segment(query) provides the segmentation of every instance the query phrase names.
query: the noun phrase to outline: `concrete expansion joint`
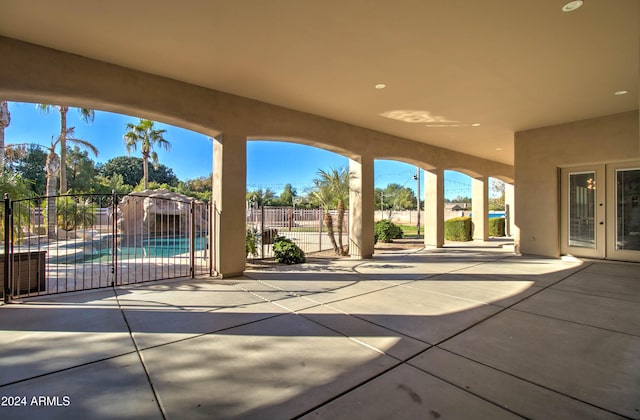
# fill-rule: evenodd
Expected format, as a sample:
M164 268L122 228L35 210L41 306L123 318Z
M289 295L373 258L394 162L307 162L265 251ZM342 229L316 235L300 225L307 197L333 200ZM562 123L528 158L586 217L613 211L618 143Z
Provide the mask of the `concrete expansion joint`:
M542 287L537 291L529 295L515 301L509 305L502 308L496 312L484 318L479 320L466 328L459 331L455 334L445 338L442 340L434 344L434 346L440 346L446 342L487 321L510 309L515 310L513 307L543 292L564 280L582 271L588 267L587 265L569 273L565 276ZM483 265L481 264L477 264L476 266Z
M360 340L355 337L345 334L340 331L329 326L325 325L302 313L298 311L294 311L293 313L300 316L313 323L329 330L335 333L369 349L383 355L390 357L399 361L402 361L394 356L389 354L383 350L379 349ZM324 307L329 307L331 306L321 304L317 306ZM338 310L346 315L351 315L349 314ZM336 310L334 307L330 309Z
M247 289L237 284L233 286L245 292L262 300L269 303L274 303L272 300L257 293L253 291Z
M286 293L290 296L294 297L298 297L313 303L314 305L304 308L305 310L317 307L326 307L348 315L350 314L332 307L328 304L316 301L308 296L304 296L298 293L281 288L270 283L262 280L254 279L258 283L275 289ZM267 300L267 301L293 313L300 314L298 310L292 310L282 305L275 301L262 298ZM248 291L244 287L243 290ZM351 286L354 283L350 283Z
M291 309L278 302L277 300L273 300L271 299L249 290L243 287L238 284L233 285L239 289L252 295L268 303L270 303L291 313L297 314L297 311ZM251 278L258 283L286 293L288 297L298 297L310 301L316 304L311 306L304 309L308 309L314 307L321 306L322 304L314 301L293 291L288 291L264 281Z
M512 308L512 310L518 312L532 315L544 318L577 325L584 327L592 328L605 331L610 332L617 334L626 335L632 337L640 337L638 335L622 331L616 330L611 328L607 328L586 323L565 319L563 318L546 315L535 312ZM571 291L567 293L572 293Z
M629 418L606 408L573 396L559 390L534 381L500 368L488 364L442 347L439 345L434 345L433 347L487 368L516 379L530 384L540 388L565 397L578 402L607 412L620 417L621 418ZM435 377L457 388L469 393L490 403L496 405L521 417L521 414L512 411L506 406L501 405L489 400L485 397L474 392L468 387L462 387L418 366L411 363L411 360L406 363L419 370Z
M286 290L277 286L264 281L259 279L254 279L257 283L268 286L269 287L274 288L274 289L289 293L290 292Z
M413 364L411 360L416 358L433 348L435 348L449 353L486 367L533 384L534 385L538 385L529 381L485 364L441 347L437 345L434 345L413 356L403 363L411 367L434 377L462 391L470 394L486 402L509 412L519 417L523 417L521 414L514 411L507 406L502 404L499 404L476 392L468 386L462 386L439 375L438 375L431 371L424 369L417 364Z
M322 407L340 398L365 385L369 383L404 364L404 362L398 362L383 370L377 374L360 383L356 384L349 388L320 403L313 407L303 412L296 416L292 417L294 420L302 418L312 413Z
M620 414L600 406L573 396L561 391L510 372L468 357L453 351L442 346L447 342L473 328L497 316L510 309L518 312L530 314L560 321L572 323L577 325L586 326L612 332L628 335L632 337L637 337L635 335L577 322L548 316L537 313L529 312L513 308L518 304L535 296L586 269L593 264L585 264L585 265L561 278L547 285L542 287L536 292L531 295L522 298L508 306L482 319L462 330L432 345L434 347L501 373L506 375L531 384L551 392L559 394L565 397L610 413L616 415ZM429 371L423 369L419 366L411 363L411 359L405 362L415 368L435 377L477 397L519 416L522 415L513 411L507 407L490 400L483 396L476 393L467 387L463 387ZM416 357L430 349L426 349L412 358Z
M115 284L112 288L117 305L128 331L129 336L132 342L144 372L152 393L163 419L167 419L166 410L162 403L159 393L152 379L147 365L141 352L140 346L138 344L123 307L120 301Z
M582 291L574 290L567 290L560 287L558 287L553 290L579 295L595 297L602 297L601 295L594 293L590 293ZM623 302L627 302L636 304L639 302L633 299L629 299L619 296L605 296L606 299L609 299Z
M137 352L133 350L131 351L125 352L91 361L89 362L83 363L65 368L50 371L45 373L24 378L10 382L5 383L0 385L0 389L4 387L8 387L14 385L49 376L93 365L101 363L105 361L110 360L116 359L123 356L131 355Z

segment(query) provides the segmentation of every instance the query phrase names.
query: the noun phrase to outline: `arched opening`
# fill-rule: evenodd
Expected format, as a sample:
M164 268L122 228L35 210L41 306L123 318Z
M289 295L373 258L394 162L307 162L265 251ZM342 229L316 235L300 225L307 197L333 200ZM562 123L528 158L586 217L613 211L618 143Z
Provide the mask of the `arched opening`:
M498 239L513 235L513 222L512 218L513 202L513 186L507 182L511 180L504 176L496 177L479 174L466 169L457 168L453 170L445 171L445 219L449 220L455 217L470 217L470 229L464 237L468 240L486 241L492 238ZM509 205L505 205L507 200Z
M377 159L374 161L375 183L375 221L387 220L399 226L402 230L404 238L420 238L424 232L424 197L423 170L419 167L399 160Z
M210 218L208 203L211 197L212 144L205 135L159 122L150 122L142 128L143 118L108 112L55 105L41 106L31 103L10 102L7 106L11 120L4 127L4 157L1 181L13 184L9 203L15 217L8 228L13 246L9 258L19 261L25 256L35 256L41 267L37 270L18 264L11 276L13 295L48 294L209 273L209 254ZM66 186L62 189L62 167Z
M417 170L418 166L396 160L377 159L376 164L376 186L375 199L376 219L389 219L406 229L413 220L407 221L407 214L398 213L394 214L394 210L399 210L398 205L393 206L391 202L397 197L395 191L408 192L414 202L420 188L421 206L425 211L419 214L424 227L425 245L440 247L445 246L445 240L457 242L475 240L485 240L489 237L487 233L490 225L488 208L489 196L489 177L465 168L456 168L444 170L431 168L422 163L426 170ZM379 184L390 181L390 175L395 176L398 183L391 184L393 191L384 191ZM450 227L450 223L460 223L463 227L459 229ZM465 234L451 234L446 232L460 230ZM385 193L390 196L387 201L383 201ZM417 208L412 205L411 210ZM392 168L387 171L385 167Z
M124 184L134 189L141 180L140 171L129 173L113 162L113 158L124 157L135 159L141 159L141 147L140 143L128 153L123 137L127 131L127 123L136 124L145 116L134 116L98 110L91 121L85 121L77 110L70 106L66 123L70 138L85 140L96 147L98 155L94 155L80 143L70 142L67 146L70 150L77 146L80 152L88 151L87 158L92 161L98 173L96 175L101 176L99 169L109 162L114 169L109 174L119 173L125 177ZM177 188L179 183L210 176L212 171L212 143L206 135L159 121L154 121L154 130L165 130L164 136L170 143L170 150L156 146L158 166L150 168L150 180L155 184L164 184ZM9 102L11 121L5 129L5 141L7 145L20 145L31 146L43 150L49 149L60 134L60 115L54 106L48 111L40 111L35 103ZM85 179L75 179L71 173L69 189L78 191L81 187L84 192L95 191L100 180L86 175ZM78 162L79 156L72 156L71 163L82 165ZM38 185L34 192L43 195L42 185ZM58 155L61 147L56 144ZM122 192L128 192L125 186ZM87 185L87 181L94 183Z
M471 176L458 170L444 170L445 179L444 184L444 199L445 203L444 216L446 220L456 217L469 217L472 209L472 191Z
M281 259L274 245L275 238L284 238L297 246L306 255L317 256L348 256L349 238L349 159L337 153L318 147L291 141L252 140L247 143L247 184L246 217L247 233L246 242L247 258L251 261L273 257ZM336 185L341 191L335 190Z
M500 179L493 177L489 177L489 208L490 214L495 214L494 218L495 217L504 216L505 204L505 187L506 183Z

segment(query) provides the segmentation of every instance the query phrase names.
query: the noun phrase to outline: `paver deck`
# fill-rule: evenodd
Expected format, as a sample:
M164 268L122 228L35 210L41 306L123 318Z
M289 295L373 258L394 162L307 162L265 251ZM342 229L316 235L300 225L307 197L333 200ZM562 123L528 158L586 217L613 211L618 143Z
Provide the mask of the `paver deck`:
M368 418L488 418L640 418L640 264L550 259L514 255L505 249L488 247L441 250L400 251L377 255L371 260L311 260L306 264L246 272L244 277L225 280L205 278L173 280L87 292L63 294L0 306L0 418L148 418L152 419L215 418Z

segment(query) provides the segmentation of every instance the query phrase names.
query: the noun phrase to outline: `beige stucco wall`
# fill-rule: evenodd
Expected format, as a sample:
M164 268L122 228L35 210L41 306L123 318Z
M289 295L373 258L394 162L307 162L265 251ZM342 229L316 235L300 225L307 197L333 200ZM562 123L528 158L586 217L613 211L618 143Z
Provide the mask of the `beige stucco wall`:
M492 176L508 180L513 178L514 171L512 166L397 137L345 123L173 80L0 36L0 98L11 101L63 104L126 114L150 119L190 129L216 138L217 155L214 166L214 191L219 229L215 247L218 254L217 269L224 275L238 275L244 267L244 204L246 177L246 141L252 139L283 140L316 146L342 154L357 162L379 159L394 159L414 164L428 170L457 168L461 171L483 177ZM363 235L355 240L366 257L373 248L373 211L363 207L362 229L354 229ZM373 170L363 171L361 203L373 203Z
M548 127L519 132L515 136L515 223L520 232L519 239L520 252L555 257L560 256L559 225L559 168L586 164L622 162L640 158L640 143L638 111L624 113Z
M284 140L321 147L354 159L365 154L376 159L395 159L413 163L427 169L432 167L449 168L461 167L480 175L513 178L512 166L393 136L345 123L213 90L22 42L0 36L0 55L4 63L0 66L0 97L6 100L42 103L58 103L143 117L197 131L213 137L226 131L245 134L248 139Z

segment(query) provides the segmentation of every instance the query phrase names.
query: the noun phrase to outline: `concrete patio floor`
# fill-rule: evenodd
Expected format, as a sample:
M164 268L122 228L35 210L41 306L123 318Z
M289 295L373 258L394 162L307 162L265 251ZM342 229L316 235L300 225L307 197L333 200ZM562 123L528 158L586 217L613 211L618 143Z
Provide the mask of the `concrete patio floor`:
M514 255L504 248L474 247L438 250L400 251L377 255L371 260L312 260L307 264L246 272L244 277L226 280L204 278L174 280L33 299L17 304L0 306L0 418L155 418L257 418L262 419L311 418L458 418L462 419L535 418L640 418L640 268L639 264L549 259Z

